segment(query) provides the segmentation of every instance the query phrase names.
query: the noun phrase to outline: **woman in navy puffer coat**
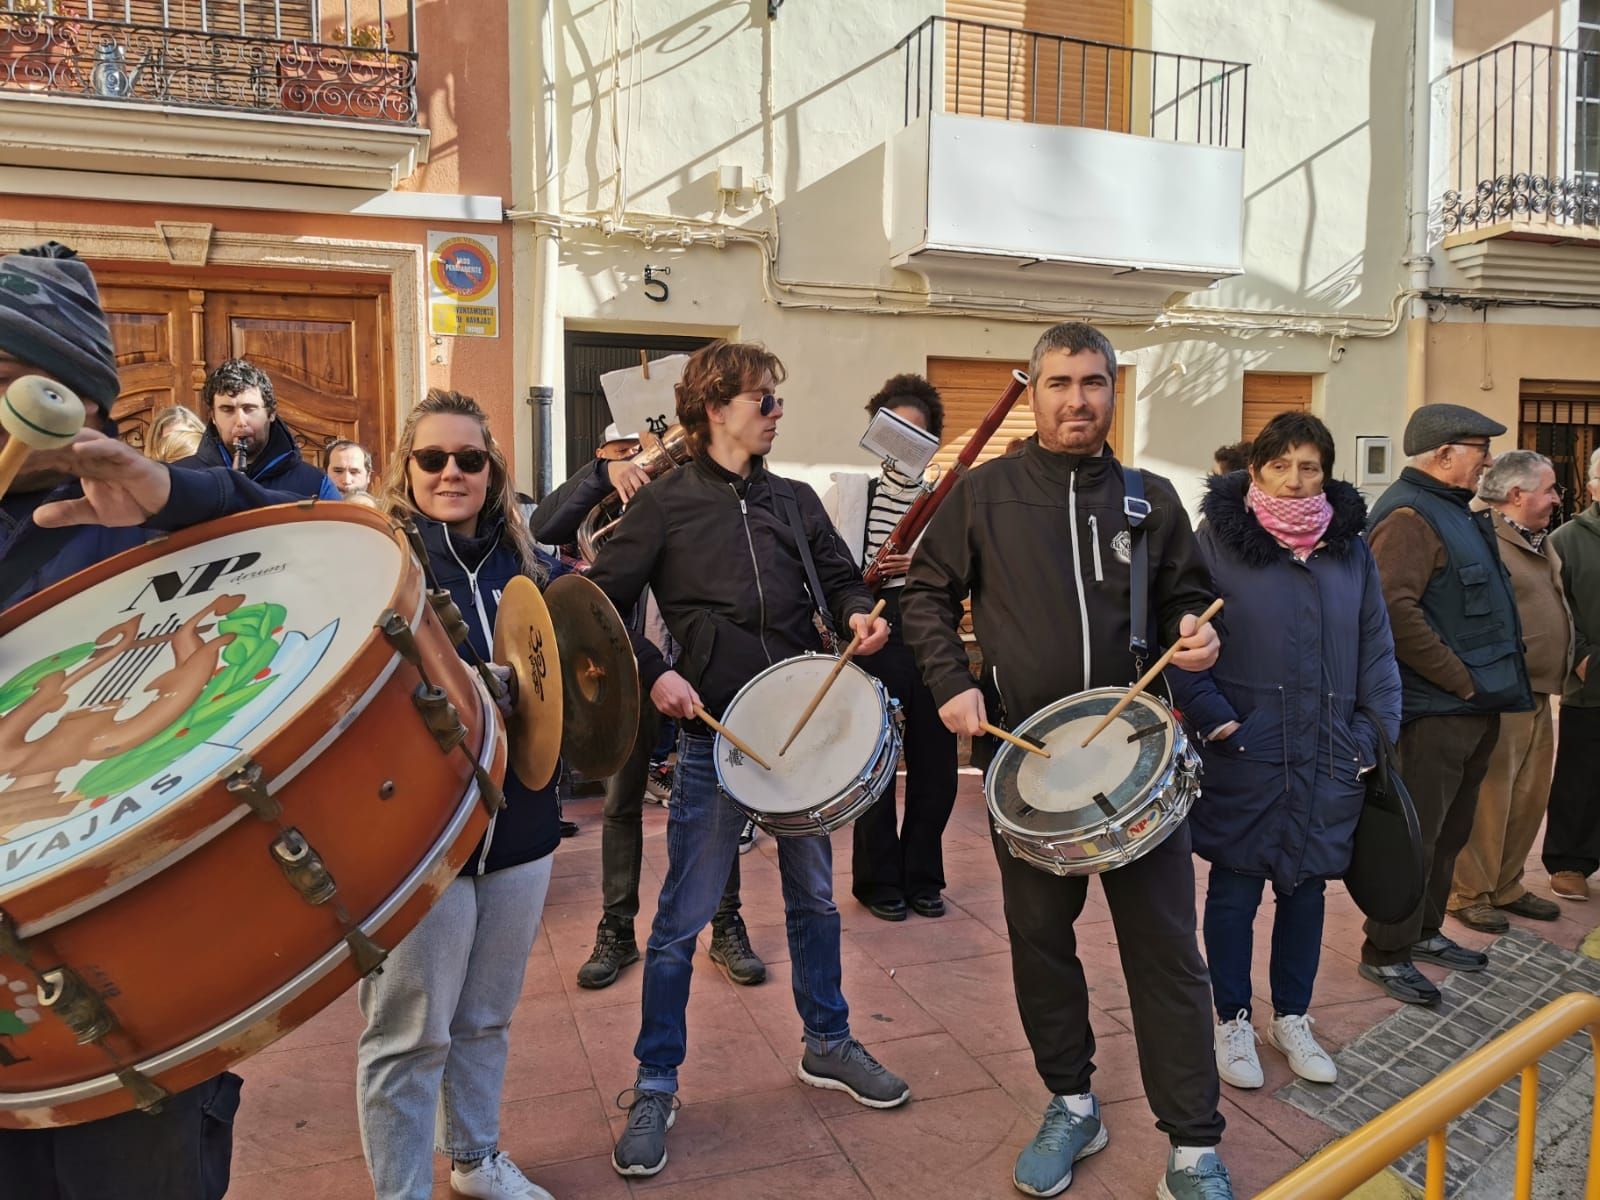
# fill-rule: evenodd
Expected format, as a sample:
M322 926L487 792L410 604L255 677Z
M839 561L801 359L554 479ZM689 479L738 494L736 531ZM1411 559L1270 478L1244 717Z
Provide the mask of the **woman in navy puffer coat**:
M1260 1087L1263 1080L1250 1021L1252 932L1265 881L1275 895L1270 979L1274 1011L1268 1037L1303 1078L1331 1083L1335 1065L1313 1038L1307 1013L1320 957L1325 881L1347 871L1364 796L1364 774L1377 762L1379 722L1390 740L1398 735L1400 684L1389 623L1375 562L1364 541L1365 503L1352 485L1328 478L1335 457L1331 434L1319 419L1304 413L1283 413L1268 423L1253 445L1249 470L1210 478L1197 536L1219 595L1225 599L1221 656L1209 673L1169 673L1179 707L1202 738L1203 789L1189 819L1194 848L1212 864L1204 920L1207 957L1219 1019L1215 1045L1220 1075L1236 1087Z

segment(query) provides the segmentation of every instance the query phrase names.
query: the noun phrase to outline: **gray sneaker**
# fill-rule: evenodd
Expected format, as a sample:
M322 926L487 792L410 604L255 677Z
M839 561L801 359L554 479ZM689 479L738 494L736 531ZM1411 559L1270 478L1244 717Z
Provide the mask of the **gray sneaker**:
M712 962L722 968L732 983L744 986L753 986L764 982L767 976L765 964L752 948L747 929L740 915L735 913L714 920L709 955Z
M1228 1171L1215 1153L1207 1153L1201 1157L1199 1164L1193 1168L1175 1169L1170 1155L1166 1172L1158 1187L1158 1200L1233 1200L1234 1196Z
M667 1162L666 1136L673 1123L680 1103L675 1094L634 1088L623 1092L617 1098L617 1107L627 1109L629 1115L626 1129L614 1148L612 1164L617 1173L626 1176L650 1176L659 1172ZM624 1103L631 1091L632 1099Z
M1020 1191L1030 1196L1049 1197L1057 1195L1071 1184L1073 1163L1104 1149L1108 1142L1108 1133L1101 1121L1097 1100L1092 1115L1084 1116L1072 1113L1063 1097L1055 1096L1046 1108L1041 1126L1031 1142L1018 1156L1013 1172L1013 1185Z
M883 1109L897 1107L910 1099L910 1089L904 1081L881 1065L857 1040L850 1038L833 1046L825 1053L819 1054L808 1045L799 1064L798 1076L804 1082L814 1087L844 1091L863 1106Z

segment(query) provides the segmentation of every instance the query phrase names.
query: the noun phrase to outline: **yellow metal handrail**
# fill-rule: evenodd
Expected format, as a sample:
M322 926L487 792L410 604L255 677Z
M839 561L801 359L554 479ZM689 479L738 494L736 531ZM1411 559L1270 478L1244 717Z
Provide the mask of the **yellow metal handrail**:
M1596 1095L1600 1100L1600 994L1572 993L1553 1001L1358 1129L1336 1141L1257 1196L1257 1200L1340 1200L1426 1139L1427 1147L1427 1200L1443 1200L1445 1193L1446 1126L1520 1072L1521 1084L1515 1200L1527 1200L1532 1191L1539 1058L1573 1034L1587 1027L1595 1051ZM1600 1122L1592 1118L1585 1200L1600 1200ZM1600 1102L1593 1111L1600 1118Z

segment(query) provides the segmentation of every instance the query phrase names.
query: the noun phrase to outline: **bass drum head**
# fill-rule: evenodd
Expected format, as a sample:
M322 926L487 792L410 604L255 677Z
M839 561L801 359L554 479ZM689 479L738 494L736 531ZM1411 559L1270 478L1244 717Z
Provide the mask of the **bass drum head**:
M184 535L169 553L150 547L130 552L27 601L0 628L0 904L63 871L105 864L105 878L126 877L144 857L185 853L163 839L161 826L193 796L253 754L329 688L374 633L374 621L396 592L406 559L386 520L356 506L311 514L287 506L249 514L258 521L203 540ZM361 697L334 696L336 711L348 711Z
M812 811L851 788L869 769L886 733L884 707L875 679L853 663L847 663L797 739L781 758L778 753L807 705L838 660L822 655L806 655L779 662L755 677L734 697L721 720L725 726L772 766L770 772L751 761L724 739L718 737L716 766L720 787L744 807L765 813L790 814Z
M1048 839L1086 834L1139 807L1172 763L1175 725L1168 709L1159 701L1141 694L1087 747L1080 745L1109 710L1127 694L1121 688L1105 688L1072 695L1041 710L1013 732L1043 743L1052 756L1048 759L1004 743L993 759L985 783L991 811L998 823L1018 833Z

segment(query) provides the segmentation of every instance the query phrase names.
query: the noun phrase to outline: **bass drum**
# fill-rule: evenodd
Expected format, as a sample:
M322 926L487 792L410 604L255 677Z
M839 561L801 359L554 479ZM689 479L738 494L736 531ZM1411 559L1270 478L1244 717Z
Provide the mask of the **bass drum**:
M0 614L0 1128L72 1124L158 1103L283 1037L375 968L457 875L499 803L506 743L491 701L457 655L425 598L422 569L385 519L359 506L318 504L261 509L188 530L108 560Z

